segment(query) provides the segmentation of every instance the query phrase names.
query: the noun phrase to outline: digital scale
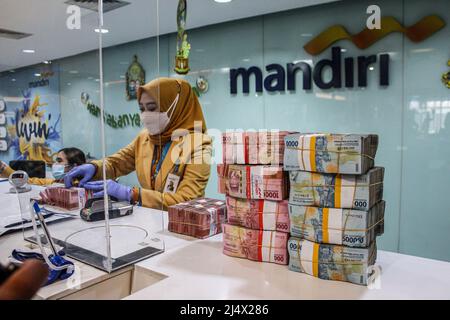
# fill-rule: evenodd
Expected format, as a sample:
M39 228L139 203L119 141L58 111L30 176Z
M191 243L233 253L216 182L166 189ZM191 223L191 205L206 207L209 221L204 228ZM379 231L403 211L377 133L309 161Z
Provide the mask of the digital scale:
M31 186L28 185L28 181L29 177L27 173L24 171L19 170L12 173L9 177L9 181L12 186L14 186L10 189L10 193L23 193L31 191Z

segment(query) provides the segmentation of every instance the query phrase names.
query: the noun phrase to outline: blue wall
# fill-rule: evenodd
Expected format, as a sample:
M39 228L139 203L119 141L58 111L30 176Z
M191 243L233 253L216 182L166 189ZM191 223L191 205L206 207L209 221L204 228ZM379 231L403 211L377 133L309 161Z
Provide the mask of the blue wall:
M446 27L421 43L414 43L400 33L391 34L365 50L360 50L347 40L335 43L345 50L343 57L388 53L390 57L390 84L387 88L378 86L378 67L369 72L368 88L321 90L314 86L309 92L297 88L297 92L255 94L253 85L250 95L230 95L229 68L257 66L262 67L272 63L284 64L295 61L306 61L314 66L319 60L331 57L331 47L316 57L306 53L303 46L326 28L335 24L343 24L353 35L362 30L366 23L366 8L373 2L364 0L339 2L216 25L190 31L189 36L192 47L190 63L192 71L186 78L193 84L200 74L210 81L210 91L200 98L208 127L221 130L237 128L247 129L276 128L307 132L315 131L326 132L375 133L380 135L380 145L376 161L377 165L386 167L385 196L387 203L385 234L377 241L381 249L450 261L450 206L445 200L450 179L450 116L450 91L441 83L441 75L448 70L446 64L450 56L450 0L426 1L378 1L383 16L392 16L408 27L427 15L437 14L447 22ZM90 115L80 100L80 92L88 92L94 102L98 105L98 57L96 51L64 59L57 62L60 68L61 107L64 145L78 146L100 158L100 140L99 120ZM172 70L177 40L173 34L160 37L159 62L156 39L149 39L104 49L105 93L106 110L113 114L132 113L138 111L136 101L125 101L125 81L123 77L135 53L147 72L147 80L160 76L175 76ZM129 143L138 132L139 128L114 129L106 128L107 152L112 153ZM207 190L207 196L217 197L217 179L214 166ZM130 184L136 183L134 173L121 181ZM220 144L216 141L216 157L221 160Z

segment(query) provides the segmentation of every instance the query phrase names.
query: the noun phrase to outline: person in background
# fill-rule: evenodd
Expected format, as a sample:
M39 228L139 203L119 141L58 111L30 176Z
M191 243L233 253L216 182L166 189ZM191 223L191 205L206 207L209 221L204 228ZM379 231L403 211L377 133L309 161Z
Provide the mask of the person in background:
M55 161L52 166L52 174L54 178L29 178L29 184L40 185L44 186L49 185L56 183L63 183L63 179L66 173L72 169L78 166L82 165L86 163L86 157L83 151L77 148L64 148L58 151ZM15 171L2 161L0 164L0 178L7 178Z
M0 286L0 300L30 300L47 280L48 274L48 267L40 261L36 260L27 261L3 283Z
M210 171L211 147L211 138L205 135L206 131L206 126L201 106L192 88L188 82L180 79L160 78L138 88L137 96L141 115L141 121L145 128L130 144L116 153L106 158L104 168L101 160L73 168L65 177L65 187L71 187L74 179L80 179L80 186L95 192L94 197L102 197L104 193L102 177L105 169L107 179L115 179L135 171L141 186L131 187L122 185L112 180L108 180L106 186L108 195L116 198L120 201L125 201L151 208L161 209L182 202L202 197L209 179Z

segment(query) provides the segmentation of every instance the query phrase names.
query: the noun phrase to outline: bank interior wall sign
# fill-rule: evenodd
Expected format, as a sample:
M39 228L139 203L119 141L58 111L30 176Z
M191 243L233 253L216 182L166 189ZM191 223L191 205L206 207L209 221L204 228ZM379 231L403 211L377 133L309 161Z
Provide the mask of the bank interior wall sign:
M177 11L177 28L178 32L177 37L177 49L175 63L175 67L174 71L178 74L182 75L186 75L190 71L189 64L189 57L191 46L187 40L187 34L185 30L186 25L187 11L187 0L179 0Z
M442 80L443 82L446 86L446 87L450 89L450 71L447 71L449 72L443 74L442 76ZM448 60L447 64L450 68L450 60Z
M137 90L140 86L145 84L145 71L141 65L138 61L137 55L134 55L133 60L127 71L126 76L126 94L127 100L133 100L137 99Z
M366 28L359 33L352 36L342 25L335 25L328 28L304 46L305 51L312 55L318 55L334 43L340 40L349 40L360 49L366 49L387 35L394 32L401 32L409 39L414 42L421 42L441 29L445 26L445 22L437 15L430 15L423 18L415 24L409 27L405 27L393 17L388 16L381 19L381 29L370 29Z

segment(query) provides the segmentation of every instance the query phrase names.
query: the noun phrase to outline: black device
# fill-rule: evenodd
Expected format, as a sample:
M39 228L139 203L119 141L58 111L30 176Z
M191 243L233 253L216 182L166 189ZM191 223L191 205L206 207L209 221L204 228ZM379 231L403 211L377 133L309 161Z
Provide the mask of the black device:
M25 171L31 179L32 178L46 178L46 163L43 161L20 160L14 160L9 162L9 165L13 170L18 171Z
M84 208L80 211L80 215L83 220L90 222L100 221L105 220L104 199L102 198L92 198L87 201ZM109 202L109 219L113 219L133 214L133 205L126 202L121 202L110 199Z
M0 284L3 284L13 273L19 269L19 267L14 264L11 263L6 266L2 266L4 265L0 264Z

